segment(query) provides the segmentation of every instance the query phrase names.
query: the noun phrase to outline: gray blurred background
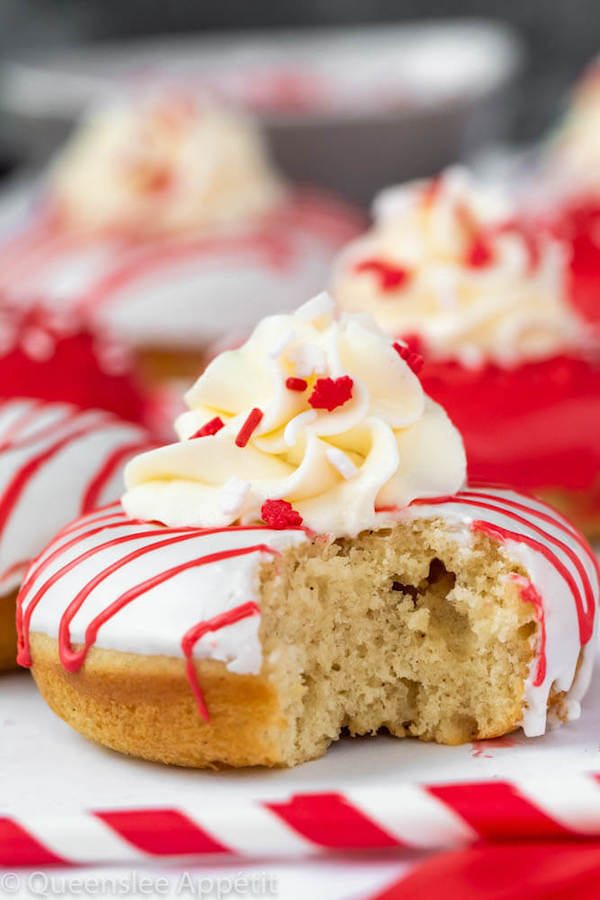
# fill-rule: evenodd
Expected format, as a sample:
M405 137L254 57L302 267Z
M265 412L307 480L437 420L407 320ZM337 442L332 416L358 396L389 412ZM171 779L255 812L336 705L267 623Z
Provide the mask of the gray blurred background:
M165 35L198 35L209 38L212 33L233 30L258 31L310 27L474 17L499 19L514 27L522 39L525 52L515 89L511 91L502 128L489 137L529 142L541 136L563 107L569 86L600 47L600 2L589 0L506 0L501 4L486 0L353 0L179 0L0 0L0 52L3 61L53 53L86 45ZM0 130L0 156L4 173L26 153L9 139L9 125L5 126L5 141ZM428 170L447 161L433 156L422 161L422 168ZM296 177L296 160L291 160L292 174ZM369 183L369 191L379 185ZM344 189L344 184L333 186Z

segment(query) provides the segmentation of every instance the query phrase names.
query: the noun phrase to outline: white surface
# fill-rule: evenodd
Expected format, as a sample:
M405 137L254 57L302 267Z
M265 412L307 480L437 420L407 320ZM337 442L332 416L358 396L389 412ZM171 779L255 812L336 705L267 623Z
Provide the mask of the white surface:
M600 667L583 704L582 718L539 738L527 739L520 733L511 736L515 746L504 746L509 741L487 742L482 746L445 747L381 735L375 738L345 739L333 746L323 758L290 770L247 770L212 772L170 768L131 759L92 744L55 717L42 700L31 678L23 671L0 676L0 814L63 814L87 808L118 808L159 805L223 804L250 799L283 799L295 792L382 789L403 782L439 782L529 777L600 770Z
M374 795L402 782L403 810L411 811L412 783L518 777L531 793L537 781L529 776L548 776L542 798L547 808L552 808L552 784L556 784L556 800L564 819L557 773L567 772L576 792L573 803L584 808L589 785L572 777L578 772L600 771L600 667L584 702L582 719L537 739L526 739L519 733L509 739L451 748L382 736L371 739L346 739L333 746L324 758L292 770L207 772L168 768L123 757L87 741L50 713L26 671L0 675L0 815L17 813L21 824L36 823L38 814L51 816L93 808L164 805L184 807L234 803L249 798L283 798L300 791L342 789L366 810ZM71 879L81 879L85 888L76 887L82 897L94 890L102 896L116 896L110 885L119 884L119 895L135 898L196 896L208 898L240 896L230 889L231 880L240 875L253 880L254 888L242 896L283 900L365 900L411 871L427 854L400 850L368 854L331 854L303 859L225 860L211 863L155 862L103 867L83 866L75 869L19 870L8 874L12 880L5 886L0 875L1 896L31 897L72 895ZM237 845L243 840L252 852L250 835L236 835L233 822L227 836ZM425 850L438 836L427 829L416 837ZM99 855L106 849L107 829L98 828ZM65 837L57 833L53 847L58 853L69 850L59 842ZM441 818L437 809L437 821L442 833L447 825L448 810ZM265 837L264 824L256 823L261 837ZM86 829L94 829L94 822L86 820ZM576 826L586 828L578 816ZM121 853L122 839L115 835ZM149 893L146 877L154 887ZM408 838L415 840L414 827Z

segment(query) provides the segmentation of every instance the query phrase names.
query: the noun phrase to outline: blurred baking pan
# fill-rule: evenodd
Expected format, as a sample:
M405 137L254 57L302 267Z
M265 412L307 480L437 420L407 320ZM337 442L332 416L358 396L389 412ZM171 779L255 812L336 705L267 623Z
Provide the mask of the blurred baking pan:
M126 87L135 91L157 80L184 84L252 109L263 122L279 165L295 180L327 185L362 203L369 200L374 192L386 184L435 170L485 142L505 136L510 95L523 60L522 42L511 28L495 21L466 19L369 26L138 40L134 42L84 46L52 55L21 55L4 61L0 69L0 112L3 137L25 162L40 162L58 146L84 107Z

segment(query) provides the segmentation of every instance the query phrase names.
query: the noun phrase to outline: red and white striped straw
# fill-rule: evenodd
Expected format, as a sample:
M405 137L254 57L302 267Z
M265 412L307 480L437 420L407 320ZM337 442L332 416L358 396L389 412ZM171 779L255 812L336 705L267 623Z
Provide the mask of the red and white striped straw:
M304 793L279 801L246 801L236 804L200 805L86 811L67 815L18 814L0 817L0 866L38 866L142 862L163 857L295 858L330 852L403 848L430 850L466 846L475 842L523 839L564 840L600 836L600 774L577 775L432 785L401 784L383 788L352 788L343 793Z

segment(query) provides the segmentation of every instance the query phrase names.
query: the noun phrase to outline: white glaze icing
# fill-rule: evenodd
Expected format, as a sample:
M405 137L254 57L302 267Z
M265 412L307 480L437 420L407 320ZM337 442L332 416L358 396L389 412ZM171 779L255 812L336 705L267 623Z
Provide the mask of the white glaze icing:
M594 554L584 538L561 516L546 504L513 491L486 487L468 489L458 494L456 501L449 500L441 504L418 504L402 512L402 518L441 518L462 536L462 552L468 556L473 536L472 523L478 521L536 540L555 555L583 594L586 578L593 596L593 632L583 649L583 657L578 672L576 668L582 646L577 611L569 584L557 566L547 559L543 553L520 540L508 539L501 543L501 552L524 568L530 583L538 590L543 602L545 630L546 673L541 685L534 684L538 657L533 661L525 689L522 726L527 736L541 735L545 732L547 702L552 687L568 693L568 718L578 718L579 704L589 685L596 648L598 621L597 609L600 591L598 567ZM573 561L573 553L584 569L582 575ZM478 506L479 502L497 507L493 509Z
M0 249L0 289L16 299L43 296L46 303L67 312L74 310L85 313L102 330L112 332L134 346L197 348L226 335L244 338L261 316L293 308L325 284L333 257L358 231L358 217L346 206L316 192L292 192L272 216L232 233L198 237L174 236L148 241L132 241L121 236L70 236L33 218L21 233L4 242Z
M263 543L277 551L308 539L302 530L226 529L212 535L197 529L169 530L155 523L140 523L128 519L120 507L116 506L85 516L57 536L30 568L21 597L25 616L33 600L38 600L31 617L31 630L57 638L60 621L67 607L92 578L133 551L148 547L148 552L131 560L97 583L73 619L70 631L71 642L83 642L87 625L111 603L137 585L170 568L189 564L206 554ZM141 594L99 628L96 644L100 647L141 654L182 657L182 636L196 624L258 599L257 577L260 565L269 555L259 551L185 570ZM534 684L537 659L533 662L524 697L523 724L526 735L542 734L546 724L546 703L552 683L569 692L568 705L570 718L575 718L590 679L597 627L597 614L583 653L583 661L576 676L575 671L582 646L574 600L559 570L540 552L516 538L501 542L501 551L527 572L527 577L541 595L546 636L546 676L540 685ZM547 550L551 550L572 575L580 589L584 583L565 547L578 556L591 589L595 614L599 596L598 572L590 547L566 521L542 503L508 490L484 488L464 490L455 498L415 505L398 512L399 520L443 518L467 560L473 536L472 524L476 519L525 537L533 537ZM203 636L193 649L196 657L224 660L232 673L255 673L260 671L262 656L258 634L259 616L253 616ZM165 536L182 538L162 549L150 549ZM499 510L490 510L474 505L482 496ZM107 543L120 538L128 538L121 544ZM530 521L524 523L514 516L523 516Z
M82 512L115 499L121 492L123 466L131 456L150 443L142 428L121 421L111 414L95 410L81 411L72 405L25 398L0 402L0 594L6 594L18 586L29 563L61 527Z
M33 565L26 579L31 585L25 597L24 612L39 589L67 565L89 550L130 535L140 535L136 539L100 549L59 578L44 595L32 615L31 628L57 638L60 619L66 607L96 574L139 549L148 548L171 535L181 535L181 540L139 556L99 583L72 621L70 632L72 642L83 642L88 624L122 593L161 572L217 552L261 545L278 550L307 540L303 530L275 530L267 528L224 529L215 534L205 533L198 529L171 530L154 523L140 523L129 519L117 504L110 509L89 515L77 521L75 529L55 539ZM271 556L268 552L259 551L185 570L166 582L151 589L125 607L101 627L96 643L98 647L153 655L182 656L181 641L185 633L197 623L228 611L242 604L259 600L258 572L260 564ZM231 672L256 674L260 671L262 656L258 634L259 616L254 616L204 636L194 647L194 657L224 660ZM62 547L62 551L44 568L46 559ZM87 533L98 529L97 521L103 529L87 538Z

